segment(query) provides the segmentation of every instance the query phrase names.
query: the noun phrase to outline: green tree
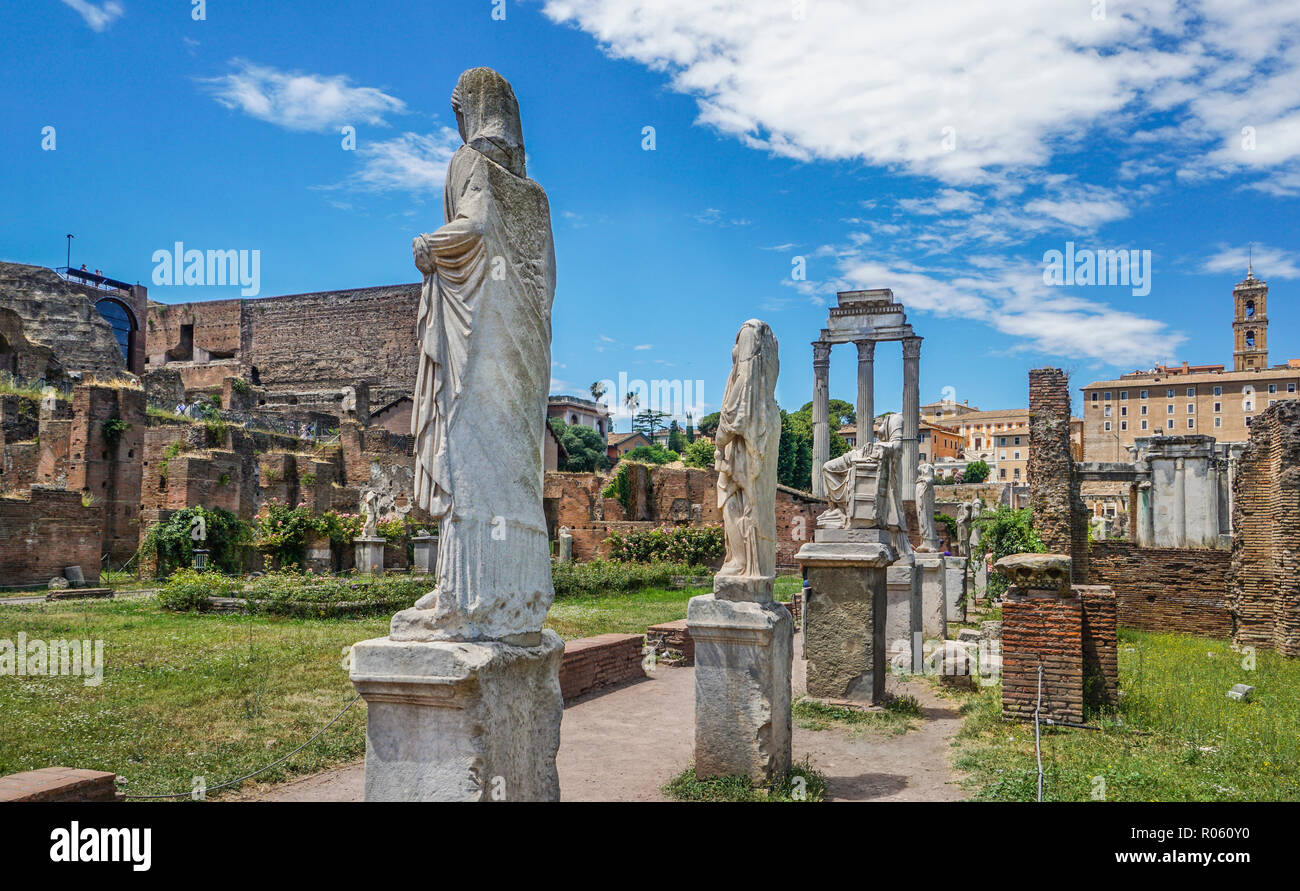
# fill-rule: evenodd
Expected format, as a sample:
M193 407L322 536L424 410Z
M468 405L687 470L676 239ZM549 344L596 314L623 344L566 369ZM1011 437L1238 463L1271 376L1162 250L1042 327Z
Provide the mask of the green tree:
M985 481L989 478L990 470L989 465L981 458L967 464L961 480L965 483L980 483Z
M994 562L1006 556L1021 553L1041 553L1047 551L1032 524L1032 514L1029 508L1014 510L1005 505L998 505L996 509L981 516L975 523L981 531L980 558L985 554L990 554ZM1007 587L1007 580L999 573L989 573L989 593L999 597Z
M714 456L715 448L711 441L703 439L698 439L688 445L682 455L683 462L689 467L704 468L711 468L714 464Z
M581 425L569 425L559 418L552 418L550 424L567 453L567 458L560 469L573 472L589 472L606 470L609 466L604 439L594 429Z
M843 399L830 399L828 403L830 424L833 429L843 426L856 424L856 410L853 405ZM800 414L807 414L811 420L813 402L809 401L803 405L799 411Z
M670 450L680 454L684 452L688 443L687 437L682 431L677 421L673 420L670 426L667 445Z
M720 421L720 412L713 412L701 418L697 425L697 429L700 434L710 437L714 436Z
M812 444L812 432L810 419L800 413L790 413L783 410L781 414L782 424L781 435L778 450L778 483L809 492L811 486Z
M622 456L624 460L652 464L665 464L678 460L680 456L676 453L656 443L648 446L639 446L628 451Z
M647 409L634 415L632 423L633 432L640 432L653 440L656 433L667 426L666 420L670 415L666 412L658 410Z

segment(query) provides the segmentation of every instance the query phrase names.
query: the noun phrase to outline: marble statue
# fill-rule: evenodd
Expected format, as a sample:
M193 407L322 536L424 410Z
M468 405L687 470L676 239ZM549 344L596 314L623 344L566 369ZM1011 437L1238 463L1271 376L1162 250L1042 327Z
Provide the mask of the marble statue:
M718 505L723 518L726 558L717 576L725 578L767 580L768 587L775 575L775 485L781 422L774 391L779 368L778 343L767 323L750 319L741 327L732 351L733 366L725 388L715 440Z
M363 528L360 537L364 539L374 539L379 537L377 528L378 516L378 494L374 489L366 491L362 498L361 507L361 512L364 518Z
M983 516L983 504L981 498L974 498L970 504L970 512L969 555L981 555L982 530L977 521Z
M351 386L343 387L340 409L344 414L354 414L357 410L357 398L356 389Z
M971 533L971 514L972 508L970 503L963 502L959 505L956 519L957 523L957 539L953 544L958 556L970 556L969 545Z
M939 539L935 521L934 466L924 462L918 468L917 480L915 490L915 502L922 544L918 550L922 552L936 552L939 548Z
M436 589L393 618L392 638L403 640L535 640L554 596L550 574L549 541L542 500L543 472L542 441L550 376L551 313L556 279L553 235L546 192L525 173L525 152L517 100L508 82L491 68L475 68L462 73L451 98L463 143L449 162L444 189L445 226L414 239L412 255L424 278L416 326L419 357L411 431L415 437L415 501L440 522Z
M557 557L560 562L567 563L572 561L573 549L573 537L571 531L568 526L562 525L559 529L557 535Z

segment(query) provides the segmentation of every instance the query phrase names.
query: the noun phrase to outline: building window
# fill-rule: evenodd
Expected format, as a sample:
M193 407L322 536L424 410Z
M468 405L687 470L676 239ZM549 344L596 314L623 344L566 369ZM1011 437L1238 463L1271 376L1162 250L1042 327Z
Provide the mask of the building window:
M1106 401L1110 401L1111 399L1111 392L1107 390L1104 394L1104 400Z
M1214 417L1214 427L1218 428L1222 428L1222 417Z
M1020 479L1020 469L1016 467L1013 471L1013 479L1018 480Z
M1253 410L1253 400L1245 400L1243 407L1244 410L1249 411Z
M1140 391L1140 398L1144 400L1148 398L1149 394L1149 391L1144 389Z
M999 471L999 478L1005 480L1006 478L1006 469L1002 467Z
M1111 429L1111 422L1107 420L1104 424L1104 431L1109 432Z
M1173 430L1175 423L1173 419L1169 419L1167 422L1167 429Z
M1173 414L1175 410L1174 405L1170 404L1167 407L1167 414Z
M1215 402L1213 409L1215 413L1221 413L1221 402Z
M1186 396L1190 398L1195 396L1196 392L1194 387L1188 387L1186 390Z
M1194 414L1195 405L1194 403L1187 403L1186 408L1186 414Z
M1148 429L1148 421L1142 419L1140 429L1144 431Z
M1277 392L1277 388L1276 384L1268 384L1268 393L1273 394Z
M1213 396L1222 396L1222 386L1215 386L1213 389Z
M1287 386L1287 393L1296 393L1296 382L1290 382Z
M1120 413L1121 417L1127 416L1127 406L1121 406Z
M1143 404L1140 408L1140 414L1145 416L1148 412L1148 406Z
M1021 438L1020 436L1016 436L1015 435L1013 444L1016 445L1020 445L1021 443Z
M1120 392L1120 399L1123 401L1129 399L1129 392L1126 390Z
M1127 421L1120 421L1120 431L1127 431Z
M1187 426L1189 429L1193 429L1195 425L1195 418L1187 418Z
M1020 451L1014 451L1013 454L1013 459L1016 460L1020 460L1021 456L1021 455Z
M1245 422L1245 426L1250 428L1252 419L1250 416L1246 416L1244 420Z

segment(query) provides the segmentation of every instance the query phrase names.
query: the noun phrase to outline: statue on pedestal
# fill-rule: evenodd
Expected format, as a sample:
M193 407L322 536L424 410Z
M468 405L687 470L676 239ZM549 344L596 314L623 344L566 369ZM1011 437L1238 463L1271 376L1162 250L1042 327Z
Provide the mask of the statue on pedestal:
M899 555L910 554L913 550L907 538L907 526L902 487L903 419L901 414L893 413L885 421L884 437L849 451L823 465L822 471L826 496L832 507L817 518L819 528L874 528L889 530L892 546Z
M919 464L915 493L915 504L922 543L918 550L922 552L936 552L939 548L939 539L935 521L934 467L928 463Z

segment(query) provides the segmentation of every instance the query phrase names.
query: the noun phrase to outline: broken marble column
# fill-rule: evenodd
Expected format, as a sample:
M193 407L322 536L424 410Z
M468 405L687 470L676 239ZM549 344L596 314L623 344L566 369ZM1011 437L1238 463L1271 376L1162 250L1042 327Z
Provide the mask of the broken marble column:
M966 604L967 558L947 555L944 559L946 614L948 621L962 623L966 622Z
M558 675L564 642L543 624L553 597L549 539L542 498L542 441L550 376L551 310L555 284L554 247L547 196L527 174L518 106L510 85L491 68L464 71L451 97L463 144L447 167L443 197L446 225L413 241L413 257L424 278L416 324L418 364L411 424L415 443L415 502L439 522L436 588L393 617L389 636L353 646L351 678L367 704L366 799L415 801L558 800L560 791L555 765L563 703Z
M921 672L923 653L923 614L920 565L909 559L899 559L889 566L886 573L887 589L887 608L886 637L893 668L898 671L911 672Z
M812 403L813 449L811 475L812 495L821 498L824 494L823 488L822 469L829 459L829 364L831 343L818 341L813 343L814 359L814 391Z
M713 593L690 599L686 624L695 646L695 770L698 777L745 776L757 782L785 776L791 763L791 673L793 653L793 620L788 609L774 599L776 470L781 424L774 392L779 367L777 342L768 325L755 319L743 324L732 352L733 366L724 393L715 440L718 501L725 533L725 560L714 580Z
M573 537L571 532L567 526L561 526L557 535L557 558L560 562L565 563L572 562L573 556Z
M948 618L947 599L945 595L945 586L947 582L947 574L944 555L937 553L919 552L915 556L916 568L920 578L921 600L920 612L921 616L921 630L925 641L946 639Z

